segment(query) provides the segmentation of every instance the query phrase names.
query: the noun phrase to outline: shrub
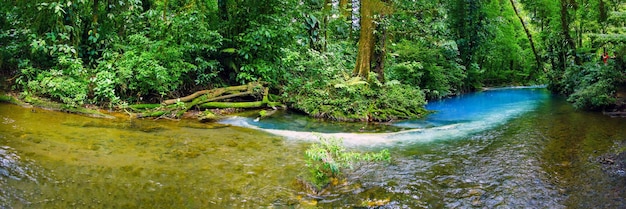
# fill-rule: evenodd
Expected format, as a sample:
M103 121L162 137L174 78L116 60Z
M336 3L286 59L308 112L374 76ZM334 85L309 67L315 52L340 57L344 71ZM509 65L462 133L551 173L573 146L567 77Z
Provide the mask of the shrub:
M601 80L588 86L581 88L568 97L568 101L573 103L574 106L578 109L583 109L592 110L599 109L615 104L616 100L614 96L615 90L615 86L609 82L605 80Z
M567 68L565 73L559 83L552 84L552 88L557 88L563 94L568 95L568 101L573 103L574 106L579 109L592 110L598 110L615 104L615 99L614 95L618 85L624 80L624 75L617 70L611 65L600 65L596 63L588 62L581 66L574 66Z
M331 184L331 180L334 179L344 178L344 174L349 170L354 168L356 165L369 162L391 162L391 156L388 150L384 149L376 153L364 153L350 152L343 146L343 142L341 139L333 138L320 138L318 143L312 144L305 152L308 170L308 176L305 177L309 183L313 185L317 191Z
M167 41L154 41L142 34L134 34L129 37L129 43L120 49L121 53L113 50L108 50L103 53L103 60L101 60L97 68L98 73L93 81L95 84L96 96L100 99L108 99L113 102L118 96L124 96L124 99L134 99L141 96L164 96L177 89L183 82L183 76L191 70L195 68L195 66L182 60L183 54L181 50L178 46ZM113 95L109 92L115 88L121 95ZM114 73L114 79L111 79Z
M107 102L112 105L120 102L120 98L116 93L116 83L119 82L116 77L115 73L108 71L101 71L96 74L95 77L91 78L91 83L92 81L94 87L93 89L94 97L93 99L94 103Z
M52 66L47 70L35 67L32 64L29 60L23 60L20 65L21 75L17 82L22 88L27 93L41 96L45 96L72 106L82 105L87 100L88 94L88 86L87 73L83 66L82 60L74 57L75 51L73 47L66 45L56 45L38 44L46 41L39 39L35 39L31 45L35 53L41 50L45 50L53 56Z

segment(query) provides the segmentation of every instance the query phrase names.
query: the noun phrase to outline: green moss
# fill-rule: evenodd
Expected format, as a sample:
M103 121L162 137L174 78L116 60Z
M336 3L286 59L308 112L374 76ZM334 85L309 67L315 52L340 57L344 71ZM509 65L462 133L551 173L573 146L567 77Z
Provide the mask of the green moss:
M71 113L84 115L92 117L114 119L115 117L100 112L96 110L80 107L54 102L42 98L34 97L27 94L23 99L23 101L28 103L36 107L39 107L44 109L48 109L56 111L61 111Z
M136 104L134 105L129 105L129 109L130 108L134 110L152 109L156 108L161 107L161 104Z
M0 102L11 103L15 103L12 101L16 100L12 97L7 95L1 94L0 95Z

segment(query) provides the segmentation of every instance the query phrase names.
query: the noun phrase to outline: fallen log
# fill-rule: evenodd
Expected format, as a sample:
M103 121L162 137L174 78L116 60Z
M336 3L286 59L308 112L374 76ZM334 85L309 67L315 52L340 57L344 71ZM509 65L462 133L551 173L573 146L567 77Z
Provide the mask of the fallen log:
M198 91L190 95L181 98L165 100L162 104L167 105L174 104L178 102L187 102L191 101L196 98L208 94L213 96L210 97L217 97L225 93L234 92L239 92L244 91L251 92L258 88L259 89L263 88L262 84L257 82L253 82L246 85L235 86L220 88L209 90L204 90Z
M136 104L134 105L129 105L128 107L135 111L147 109L152 109L156 108L161 107L161 104Z
M27 108L37 107L40 108L53 111L58 111L77 114L84 115L89 117L100 118L114 119L116 117L101 112L97 110L82 107L78 106L73 106L55 102L45 99L32 96L27 96L20 100L13 96L6 94L0 94L0 102L10 103L18 105Z
M282 106L282 104L278 102L268 102L258 101L256 102L209 102L199 105L199 107L208 109L215 108L252 108L269 107L273 107Z
M246 85L235 86L206 90L198 91L188 96L175 99L166 100L160 104L148 104L130 105L129 108L137 112L141 112L135 115L140 118L145 117L151 117L180 118L186 112L193 108L203 109L224 108L257 108L283 106L278 102L270 102L268 88L257 82L253 82ZM258 96L262 95L262 101L249 101L241 102L223 101L229 99L253 96ZM213 119L214 117L208 117Z

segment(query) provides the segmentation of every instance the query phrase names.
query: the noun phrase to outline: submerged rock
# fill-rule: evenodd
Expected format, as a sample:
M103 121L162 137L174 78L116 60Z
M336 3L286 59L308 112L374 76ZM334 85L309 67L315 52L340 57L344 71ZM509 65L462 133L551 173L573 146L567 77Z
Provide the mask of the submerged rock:
M34 166L32 162L25 161L17 154L13 148L6 146L0 146L0 208L11 208L12 204L18 203L29 206L30 202L26 201L24 197L24 193L18 189L13 187L8 184L11 181L30 181L38 184L37 177L45 177L39 173L39 169Z
M211 111L207 110L208 111L201 112L198 116L198 120L203 123L210 122L214 122L221 118L216 115Z
M602 155L596 158L596 162L602 164L602 170L608 174L610 175L622 177L626 177L626 151L624 151L617 154L611 153Z

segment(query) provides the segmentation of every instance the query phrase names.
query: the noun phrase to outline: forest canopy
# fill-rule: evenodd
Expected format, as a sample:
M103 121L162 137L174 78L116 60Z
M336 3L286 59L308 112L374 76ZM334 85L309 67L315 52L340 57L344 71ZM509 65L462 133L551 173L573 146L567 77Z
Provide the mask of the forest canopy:
M491 86L547 84L552 91L566 95L575 106L584 109L603 109L615 104L615 92L623 85L626 53L624 30L626 5L620 0L436 0L171 0L0 0L0 70L4 86L27 96L45 97L71 106L96 105L113 108L140 103L160 103L168 99L182 97L201 90L261 81L268 84L274 97L293 108L317 117L351 121L384 121L420 117L426 113L423 107L428 100L438 99Z

